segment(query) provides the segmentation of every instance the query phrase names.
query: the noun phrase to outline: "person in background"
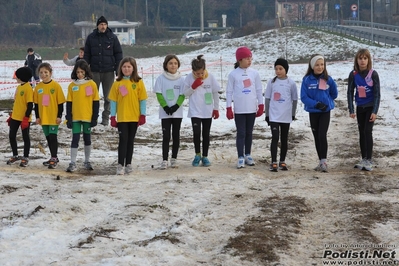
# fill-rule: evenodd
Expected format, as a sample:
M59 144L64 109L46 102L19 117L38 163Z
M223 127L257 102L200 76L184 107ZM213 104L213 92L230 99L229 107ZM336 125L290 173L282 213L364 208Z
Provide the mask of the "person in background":
M264 105L261 80L258 71L250 67L252 63L252 53L249 48L244 46L238 48L236 51L236 62L234 66L235 69L229 73L226 94L226 116L229 120L234 118L237 130L236 145L238 157L237 166L238 169L243 168L247 165L251 166L256 165L251 155L251 151L253 138L253 129L256 117L260 117L264 112ZM234 103L234 112L233 109L233 101Z
M355 165L355 167L363 170L370 171L373 169L372 154L373 156L373 138L372 134L374 123L376 120L380 102L380 82L378 73L372 68L372 59L369 50L365 49L359 49L354 58L354 69L350 72L348 80L347 98L349 113L351 118L357 118L357 125L358 123L360 149L362 158L360 162ZM356 114L353 102L355 101L356 105Z
M327 153L328 149L327 134L330 122L330 111L335 108L334 100L338 95L337 85L331 76L328 75L325 60L322 55L317 54L311 57L308 64L308 68L306 73L302 80L301 89L301 101L303 102L305 111L309 112L309 116L310 124L314 139L319 162L317 166L314 170L324 172L328 172L327 163Z
M288 135L291 122L295 119L298 97L297 87L294 81L287 76L288 70L289 68L288 61L282 58L280 58L275 61L274 66L276 76L267 83L265 94L265 119L270 128L272 133L272 137L270 149L272 159L269 170L276 172L279 170L288 170L285 160L288 148ZM280 159L277 165L277 153L279 138L281 139Z
M34 91L33 97L35 114L36 116L36 124L41 125L44 134L46 138L51 155L51 158L47 161L42 164L50 169L55 169L59 161L57 154L58 154L58 131L63 111L63 105L65 102L65 97L62 88L59 83L53 80L52 77L53 70L50 64L45 62L39 65L38 69L39 75L42 81L38 83Z
M71 74L71 78L73 81L69 84L66 105L66 113L67 127L72 130L71 153L71 161L66 171L69 172L73 172L77 169L76 162L81 131L83 132L84 148L84 156L85 154L84 167L87 170L93 170L90 160L91 148L91 129L97 125L97 121L99 110L99 95L97 86L93 80L89 65L83 60L77 61Z
M146 122L146 108L147 92L143 80L138 74L138 70L136 60L132 57L126 57L121 60L118 70L118 76L111 88L109 95L109 99L111 103L111 126L118 128L119 139L118 150L118 164L116 172L117 175L122 175L131 173L133 171L132 162L135 136L137 131L138 126L144 125Z
M97 21L97 28L92 33L87 36L84 49L84 60L88 63L93 74L93 79L97 85L97 88L100 89L100 83L102 86L104 101L104 109L102 113L102 119L101 124L105 126L109 125L110 105L108 97L111 87L115 79L115 74L118 75L117 71L119 64L123 57L122 49L119 41L117 37L108 26L108 22L103 15Z
M13 155L7 162L8 165L14 164L17 161L21 160L20 165L22 167L28 166L30 149L31 145L29 133L30 129L31 114L33 107L33 90L29 82L32 77L32 72L30 68L26 67L22 67L16 70L16 75L17 83L21 84L16 88L14 96L14 101L13 108L12 112L7 120L9 127L9 139ZM22 136L24 144L24 153L23 157L18 156L18 149L16 136L18 130L20 126L22 131Z
M68 58L68 53L66 52L64 53L63 60L64 63L69 66L73 66L75 65L77 61L84 59L84 47L80 47L79 52L80 53L71 59Z
M172 153L170 163L171 168L177 168L177 162L176 162L180 144L180 131L183 114L183 107L181 107L185 99L185 96L183 91L184 87L184 79L178 70L180 66L180 61L176 55L167 55L164 60L163 65L164 72L156 79L155 85L153 90L156 94L160 106L159 109L159 118L161 119L162 135L163 135L162 142L162 161L159 169L167 169L168 165L169 149L169 144L171 136L171 129L172 131L172 138L173 142L172 147Z
M219 96L220 86L215 77L206 70L206 63L204 58L203 60L203 55L200 55L191 61L192 72L186 76L184 83L184 92L185 96L189 97L189 102L188 117L191 118L191 122L193 130L193 140L195 148L195 156L192 165L196 167L200 165L200 161L204 167L212 166L208 158L208 154L210 142L210 132L212 121L212 119L219 119ZM200 147L201 141L201 126L202 128L202 157Z
M34 52L33 48L28 48L27 51L26 59L24 65L25 67L29 67L31 69L34 80L33 82L33 86L38 83L40 82L39 76L37 72L37 70L38 66L42 63L42 59L40 55L38 53Z

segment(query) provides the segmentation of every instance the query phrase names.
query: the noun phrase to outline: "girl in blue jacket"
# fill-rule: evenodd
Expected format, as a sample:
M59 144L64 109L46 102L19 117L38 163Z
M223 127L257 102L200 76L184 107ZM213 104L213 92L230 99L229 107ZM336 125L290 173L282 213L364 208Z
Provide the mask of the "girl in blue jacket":
M338 95L337 85L330 75L329 77L327 70L324 57L318 54L311 57L309 61L307 73L305 75L302 81L301 90L301 100L304 105L305 111L309 112L310 123L315 142L316 149L320 162L314 170L323 172L327 172L327 152L328 148L327 133L330 121L330 112L334 107L334 99L336 99Z

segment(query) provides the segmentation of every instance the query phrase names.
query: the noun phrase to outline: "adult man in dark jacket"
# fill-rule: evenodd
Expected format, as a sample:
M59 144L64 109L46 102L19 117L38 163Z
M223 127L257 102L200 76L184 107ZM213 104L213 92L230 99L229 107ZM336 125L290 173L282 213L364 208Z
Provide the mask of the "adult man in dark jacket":
M102 120L101 124L105 126L109 124L110 106L110 102L108 99L108 95L115 78L115 74L118 68L119 64L123 57L122 49L119 41L116 35L108 27L108 22L102 15L97 21L97 28L90 34L88 36L85 43L84 54L84 58L90 66L93 75L93 79L97 85L99 90L101 82L102 86L104 99L104 109L102 113Z
M42 63L42 59L40 55L39 54L34 52L33 48L28 48L27 51L26 59L24 65L25 67L29 67L31 69L34 79L33 87L35 82L36 83L40 82L40 80L37 71L36 71L38 66Z

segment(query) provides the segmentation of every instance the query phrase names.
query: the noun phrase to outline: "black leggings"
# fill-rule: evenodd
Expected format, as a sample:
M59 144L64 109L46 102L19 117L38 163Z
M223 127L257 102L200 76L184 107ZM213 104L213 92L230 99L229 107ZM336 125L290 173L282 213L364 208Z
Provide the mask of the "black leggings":
M255 113L251 113L247 114L235 114L235 122L237 131L236 140L236 145L238 157L244 157L244 155L248 155L251 154L251 151L253 139L253 131L256 115Z
M18 154L17 142L16 138L17 132L20 126L21 122L13 119L10 119L9 138L10 143L13 155L13 156L17 156ZM24 157L29 157L30 150L31 144L29 133L30 129L29 125L26 129L22 130L22 135L24 143Z
M180 130L181 126L182 118L168 118L166 119L161 119L162 131L163 136L162 143L162 154L163 160L168 160L169 150L169 144L171 136L171 128L172 130L172 158L177 158L180 142Z
M72 135L71 148L78 148L80 139L80 133L75 133ZM84 146L90 146L91 144L91 134L89 134L83 133Z
M202 126L202 143L203 149L202 156L207 157L210 143L210 130L212 122L212 118L207 118L203 119L199 118L191 118L191 120L193 131L193 139L194 143L195 151L196 154L200 153L201 149L200 150L201 138L201 124Z
M370 122L369 120L371 116L373 107L367 107L365 108L361 107L357 107L356 110L357 120L358 124L359 136L360 147L362 158L365 158L370 160L372 159L373 145L373 138L372 133L374 122Z
M314 136L315 144L319 160L323 159L327 159L328 144L327 139L327 132L329 127L330 119L330 111L326 112L316 113L309 113L310 124L313 135Z
M279 139L280 135L281 137L280 160L281 162L285 161L286 156L288 147L288 136L290 125L290 123L286 123L270 122L270 126L272 133L272 137L270 149L271 152L272 162L277 162L277 151Z
M119 136L118 153L118 164L122 164L120 165L125 166L131 164L132 160L134 145L134 141L138 126L138 122L118 122L117 124Z

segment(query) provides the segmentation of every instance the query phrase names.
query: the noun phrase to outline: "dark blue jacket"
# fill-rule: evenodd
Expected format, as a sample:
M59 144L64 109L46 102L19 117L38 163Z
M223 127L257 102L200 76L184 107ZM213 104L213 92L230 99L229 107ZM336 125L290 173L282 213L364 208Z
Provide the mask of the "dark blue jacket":
M118 68L119 64L123 57L122 49L119 41L116 35L108 27L105 33L100 33L97 28L90 34L88 36L85 43L84 54L84 58L90 66L92 72L115 72Z

